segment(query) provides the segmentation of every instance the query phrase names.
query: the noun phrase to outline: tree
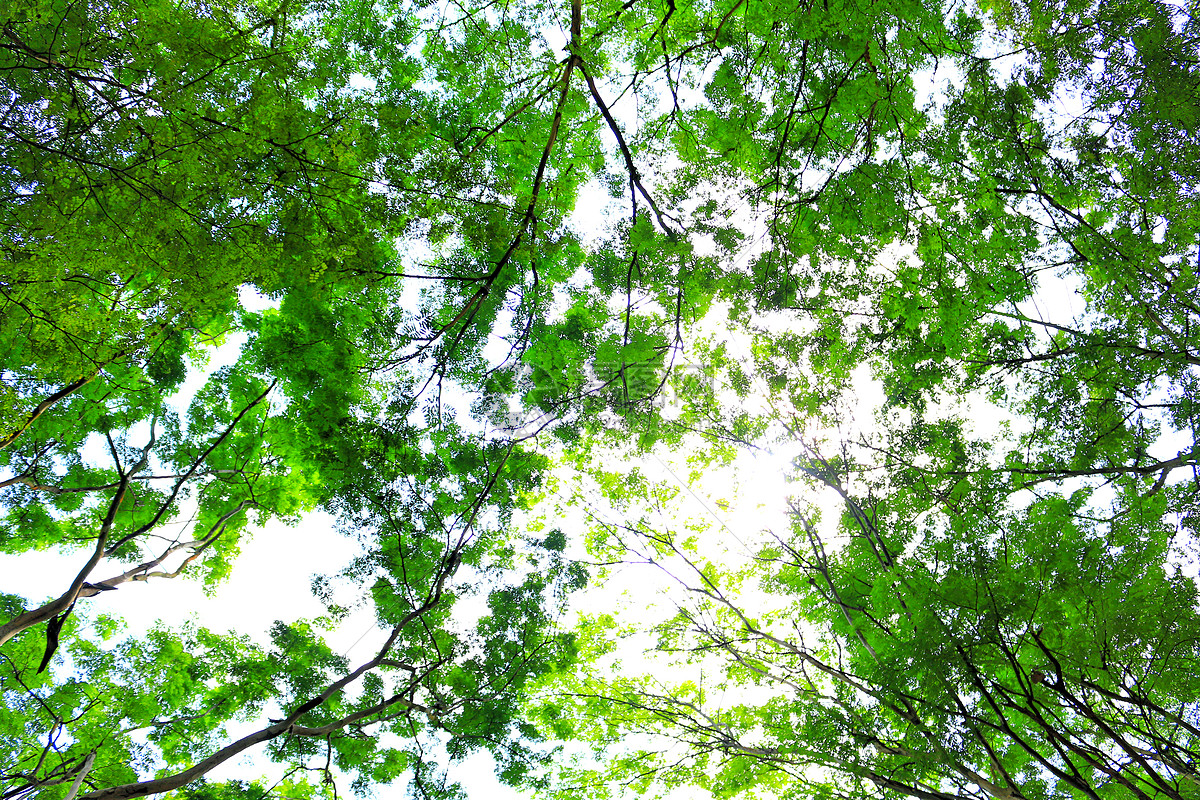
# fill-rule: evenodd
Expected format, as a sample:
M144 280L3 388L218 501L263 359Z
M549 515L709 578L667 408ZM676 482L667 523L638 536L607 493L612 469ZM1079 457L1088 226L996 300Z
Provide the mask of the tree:
M274 10L242 5L78 4L54 7L19 2L4 11L2 43L8 101L2 124L5 135L3 320L6 356L3 445L8 445L48 408L92 382L112 363L143 364L154 381L175 385L184 376L180 360L193 344L219 338L233 323L238 287L247 283L268 294L311 281L335 252L343 258L373 250L378 223L365 214L365 181L357 166L364 154L350 145L358 134L354 98L337 99L347 77L336 75L339 65L319 56L313 32L297 25L285 4ZM300 68L310 58L326 65L320 71Z
M692 785L724 797L764 791L778 797L883 795L917 797L1193 797L1197 789L1196 586L1173 549L1189 541L1162 513L1170 497L1131 498L1113 518L1096 518L1086 492L1048 493L1017 509L1006 505L1003 473L993 475L993 492L978 489L914 514L910 497L927 491L919 485L880 496L873 470L821 455L810 446L798 448L797 473L807 499L793 501L791 530L733 533L746 549L745 560L723 563L712 538L731 538L663 503L680 489L644 484L617 516L594 513L598 555L662 569L681 589L676 612L655 626L658 669L644 676L629 668L562 676L540 714L604 748L613 768L566 770L563 792L608 796L614 783L645 791ZM596 615L581 628L581 645L596 657L615 647L627 629L611 617ZM650 743L632 749L621 742L633 734ZM819 516L833 507L841 517L826 521ZM837 501L818 504L817 488Z
M234 384L228 397L218 390L192 405L191 431L218 422L228 424L213 437L185 439L176 419L166 420L162 431L157 416L151 418L146 446L130 451L126 441L115 442L108 428L104 429L114 466L111 470L88 470L77 450L60 484L43 473L55 469L51 458L45 457L53 445L42 444L31 453L23 446L14 455L29 455L18 473L4 483L18 489L17 502L10 510L15 535L7 541L9 552L42 547L76 537L95 540L90 557L62 595L40 607L20 614L0 628L0 644L32 626L48 621L50 633L43 668L53 654L62 625L77 600L115 589L129 581L143 581L153 577L174 577L208 550L221 554L220 538L236 539L236 531L246 523L246 509L257 509L261 519L272 513L291 514L305 505L305 492L263 462L261 428L247 435L238 428L265 400L274 386L238 385L237 376L227 373L214 376L222 385ZM168 523L175 522L175 505L183 499L194 500L197 508L189 525L164 545L154 542L160 552L134 567L94 583L88 581L104 557L129 557ZM164 474L152 474L150 457L155 454L156 468L164 459L154 449L160 437L177 446ZM153 571L181 550L190 553L174 571ZM32 500L40 494L52 498L46 509L39 508ZM204 562L210 571L220 570L220 562L209 558ZM77 512L64 520L56 519L54 512ZM154 491L154 481L166 483L166 491ZM62 438L69 438L74 431L62 431ZM107 501L88 502L96 496Z
M454 790L421 755L448 731L450 752L458 758L486 745L514 781L531 744L519 723L515 696L530 679L571 654L570 640L553 634L553 610L584 577L551 552L529 577L520 577L531 557L509 553L508 518L537 480L545 461L511 442L488 442L449 423L425 429L393 419L375 422L364 410L379 407L379 388L354 378L367 356L374 317L365 314L357 336L351 315L331 313L337 305L293 298L257 320L240 364L216 373L191 404L184 429L174 413L134 408L127 417L101 420L117 470L95 470L79 451L65 471L43 452L86 434L66 424L58 438L49 423L94 400L84 391L39 420L37 432L51 441L25 436L9 450L10 456L33 450L35 460L10 485L54 499L83 495L102 499L50 508L39 529L24 521L27 510L13 505L15 547L90 541L91 556L83 570L66 577L66 593L28 612L9 602L5 687L14 712L8 721L15 764L5 777L15 796L79 790L80 796L135 797L187 786L249 748L272 742L271 757L299 772L323 757L325 785L351 773L360 789L408 774L429 797ZM159 632L176 644L166 649L126 642L126 661L103 658L71 612L79 601L154 575L156 563L185 548L193 551L165 577L177 575L194 561L212 582L220 578L249 512L288 519L317 504L338 515L347 533L362 536L369 548L348 578L389 588L369 596L390 636L374 658L352 669L323 642L321 625L277 626L271 654L230 644L223 672L208 671L180 653L207 653L222 638L216 634ZM153 696L129 701L120 688L130 675L157 673L178 684L178 696L158 704ZM492 613L477 622L451 613L456 595L475 592L469 572L482 569ZM90 573L105 555L141 561L109 580L89 582ZM250 673L266 676L234 701L212 691L212 684L237 683ZM229 739L222 726L229 720L261 720L276 705L279 709L254 732ZM182 516L185 528L155 558L144 554ZM46 666L68 655L65 698ZM148 414L149 441L140 448L127 443ZM140 731L154 731L137 762L129 761ZM409 749L375 744L387 732L404 737ZM282 409L266 401L276 391L292 399ZM98 657L91 672L78 673L80 659ZM30 635L46 621L46 637ZM258 370L276 375L266 386Z
M807 442L800 473L840 494L853 542L823 560L802 547L806 514L758 561L769 582L806 569L855 604L847 609L799 586L793 599L857 659L846 674L892 698L905 691L872 658L933 635L926 619L892 622L888 597L934 605L951 564L964 585L992 587L993 545L973 538L1058 525L1081 553L1103 534L1128 542L1128 571L1174 566L1170 531L1194 526L1194 440L1195 157L1163 155L1196 143L1197 35L1194 20L1153 1L988 4L665 2L425 5L292 0L284 3L19 3L3 11L0 60L5 91L0 288L0 458L5 550L83 548L88 561L46 581L46 597L10 601L3 624L18 792L133 795L163 787L212 796L270 793L262 784L203 784L204 765L258 741L298 769L315 765L314 730L327 737L326 763L381 782L408 770L420 792L446 793L415 760L358 734L365 722L399 731L401 708L432 718L456 710L453 754L479 743L495 751L509 780L523 779L519 696L573 653L551 630L552 609L584 576L513 529L556 462L584 468L619 441L624 459L701 434L714 459L771 441ZM115 656L73 676L67 657L97 639L77 602L154 573L222 576L245 526L324 509L366 547L344 579L360 587L398 637L358 674L322 648L316 625L277 633L313 658L279 679L277 721L223 745L207 686L192 680L168 729L206 744L190 751L153 743L138 770L117 773L129 737L90 751L55 731L101 712L49 698L76 679L110 704L112 675L133 668ZM1013 749L993 758L1010 776L980 772L979 751L926 751L945 725L922 714L917 732L883 720L895 763L862 759L867 778L921 753L930 772L895 773L903 787L947 791L975 776L1011 788L1026 763ZM1084 752L1043 756L1072 780L1125 743L1173 761L1113 770L1112 781L1180 788L1187 738L1122 733L1100 746L1070 719L1057 729ZM1080 676L1121 694L1062 640L1001 627L979 634L981 659L1042 644ZM478 649L469 646L449 600L477 580L495 600ZM172 397L211 346L225 341L242 352L182 410ZM886 399L876 426L850 426L851 385L863 366L881 382ZM1072 594L1043 593L1089 625L1118 578L1100 572ZM827 672L812 689L848 703L846 732L888 713ZM687 357L729 388L690 386L677 416L655 406ZM988 399L1020 420L1011 437L978 431L955 403ZM606 184L621 210L598 225L575 215L580 194ZM1087 304L1084 314L1039 312L1052 271ZM1147 590L1188 625L1186 584L1162 579ZM739 600L698 562L700 595L732 614ZM984 721L969 667L946 654L961 701ZM723 314L752 357L697 335ZM1038 685L1022 653L988 692ZM898 558L891 590L865 565L880 542ZM1136 647L1182 642L1175 630L1139 630L1124 666L1138 670ZM1137 696L1173 713L1193 702L1186 683L1165 701L1158 685ZM814 721L843 765L847 740L818 709ZM956 80L926 100L919 76L947 69ZM132 644L150 670L167 669L163 647ZM671 550L677 542L627 518L618 524ZM605 475L601 485L619 500L644 489ZM1054 99L1070 90L1083 99L1065 122ZM1037 536L1019 542L1033 561L1052 555ZM988 611L1038 614L1005 595ZM113 706L120 730L153 724ZM191 647L200 633L162 633ZM363 695L338 693L357 674Z
M529 733L520 726L514 696L525 682L571 656L570 638L554 635L543 607L550 591L567 591L576 580L561 557L549 550L529 557L539 569L517 586L495 586L488 601L489 613L465 630L450 618L451 580L465 548L431 557L420 541L401 541L388 555L407 581L400 591L383 590L373 593L387 636L373 657L353 668L322 641L319 626L277 623L271 633L272 647L263 650L242 637L194 629L152 631L145 641L128 639L111 647L80 636L69 639L75 674L61 682L32 669L33 641L27 637L4 656L5 706L0 733L12 758L4 765L5 797L64 796L95 798L143 797L182 788L251 748L268 744L271 758L290 767L287 777L312 769L329 786L343 773L351 773L356 789L394 780L407 770L428 796L439 796L439 779L423 753L446 732L451 752L461 756L487 742L515 781L530 744ZM235 720L260 726L231 740L225 726ZM116 620L100 620L105 638L114 635ZM399 735L401 746L386 746L377 741L388 734ZM143 777L150 767L158 776Z
M420 754L448 730L454 756L487 746L514 777L527 744L518 737L514 696L528 678L571 651L547 629L563 563L525 579L507 574L505 520L538 476L540 461L516 445L462 429L449 414L435 413L420 425L419 371L403 364L425 354L414 317L406 319L392 238L405 230L404 205L428 200L425 190L375 192L389 159L408 161L404 118L420 115L424 99L409 90L420 70L404 68L411 31L401 11L282 7L93 5L52 8L24 4L4 11L4 48L11 101L5 118L8 203L3 288L5 525L6 551L87 548L87 564L46 580L47 602L8 600L4 627L10 763L3 781L12 795L137 796L196 783L212 767L253 745L274 742L276 758L303 770L320 754L296 737L320 740L336 758L325 778L356 771L363 786L409 773L427 794L447 793ZM102 656L83 622L110 627L76 606L131 581L186 572L219 581L245 525L319 506L340 514L345 528L370 543L354 577L378 574L398 588L371 596L393 634L375 658L353 671L322 644L319 625L278 629L273 657L205 632L155 634L170 647L127 642L116 656ZM511 643L488 652L448 610L471 569L487 570L494 614L478 622L482 636ZM232 335L243 341L239 362L211 377L184 414L170 397L206 348ZM282 717L247 736L223 742L222 723L276 706ZM177 694L131 700L122 684L136 674L163 674ZM237 307L246 286L278 301L278 308L254 313ZM253 673L265 676L232 701L211 688ZM363 730L401 734L412 752L376 746ZM190 650L212 655L225 646L222 671L179 657ZM350 88L356 66L375 75L377 95ZM382 124L392 152L379 155L366 145ZM107 466L88 447L98 433L108 452ZM375 62L347 55L369 41ZM461 564L467 566L451 589L443 584Z
M955 21L964 89L898 140L895 161L830 176L825 193L879 174L887 188L857 204L854 214L807 215L802 204L779 204L755 270L788 265L761 307L790 311L755 323L749 358L739 362L725 341L698 347L714 386L694 394L676 424L699 433L709 459L742 447L791 451L802 492L793 502L791 529L767 536L731 566L714 555L732 540L754 540L750 531L720 530L660 507L677 490L604 473L582 497L607 496L613 510L594 514L589 537L597 561L651 563L680 585L679 612L654 629L667 660L652 675L632 676L631 667L560 678L537 711L546 730L592 740L601 754L560 774L563 796L700 787L719 795L972 797L1190 797L1196 794L1195 580L1186 572L1195 537L1194 381L1187 334L1194 322L1195 239L1190 154L1167 165L1139 151L1162 134L1193 142L1195 24L1158 5L1012 6ZM581 626L586 663L602 659L646 620L639 606L639 625L597 614ZM1028 54L1028 63L1005 76L977 53L988 33ZM1083 112L1064 125L1039 110L1066 85L1082 93ZM867 366L884 394L875 410L855 396L865 371ZM886 169L905 178L907 192L891 190Z

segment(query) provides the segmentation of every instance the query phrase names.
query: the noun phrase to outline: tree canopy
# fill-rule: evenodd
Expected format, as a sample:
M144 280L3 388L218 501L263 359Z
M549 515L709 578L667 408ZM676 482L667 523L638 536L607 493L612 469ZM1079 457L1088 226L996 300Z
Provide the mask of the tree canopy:
M486 750L501 781L537 797L628 797L679 790L722 797L1200 798L1200 698L1195 421L1200 315L1200 29L1194 5L1142 0L935 2L832 0L574 0L569 4L317 0L11 0L0 13L0 543L11 565L37 550L63 556L34 597L0 593L0 794L4 798L242 798L363 796L400 781L422 799L462 796L454 764ZM169 616L172 578L197 579L219 596L246 534L273 521L302 526L318 510L361 549L349 566L313 581L325 616L278 623L260 640ZM746 474L755 457L788 472L781 519L705 498L713 475ZM374 613L382 644L356 664L328 644L349 592ZM165 610L157 628L123 633L104 598L138 590ZM276 771L258 781L224 780L217 769L248 752ZM653 572L623 604L615 587L637 569Z

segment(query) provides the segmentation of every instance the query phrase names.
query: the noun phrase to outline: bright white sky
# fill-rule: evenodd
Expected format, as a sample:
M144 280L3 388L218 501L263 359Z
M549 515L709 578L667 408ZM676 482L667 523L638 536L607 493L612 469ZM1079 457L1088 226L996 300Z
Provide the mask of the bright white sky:
M245 538L231 577L207 597L199 584L183 579L128 584L87 601L89 611L110 613L125 619L128 632L135 635L162 620L170 626L189 618L210 629L242 632L264 642L266 631L275 620L288 621L322 615L325 609L309 590L314 575L334 574L357 553L357 544L333 532L329 516L311 512L295 528L273 523ZM739 530L755 534L764 527L786 524L782 516L783 500L791 489L784 478L793 452L742 457L735 471L711 473L690 489L684 485L682 508L714 523L711 533L724 532L730 539L723 544L735 548ZM60 592L89 554L80 551L66 557L52 552L0 555L0 587L35 601ZM368 606L352 614L331 637L330 645L355 664L368 658L381 639ZM610 605L612 598L628 591L645 597L648 567L621 570L602 590L589 590L582 602L594 610ZM466 764L456 776L465 781L472 798L508 800L522 796L496 784L486 756ZM606 206L619 214L628 212L600 190L583 195L583 210L576 215L593 231ZM272 768L251 754L212 773L209 778L254 778ZM681 468L651 457L641 466L650 478L683 485ZM867 427L879 399L877 390L864 374L860 383L862 407L858 424ZM239 344L235 340L214 353L208 368L214 369L235 360ZM931 95L943 83L956 77L944 71L917 78ZM191 376L176 401L183 408L205 378L198 372ZM123 570L118 564L98 567L92 577L102 579ZM1078 303L1069 286L1050 303ZM994 425L994 417L982 420L981 425Z
M334 532L332 518L315 511L293 528L274 522L244 537L231 576L207 596L199 583L183 578L130 583L87 600L85 614L107 613L124 619L126 635L138 635L161 621L172 627L187 619L209 629L244 633L265 644L271 623L321 616L326 610L310 591L313 576L335 573L359 551L356 543ZM728 472L713 475L693 490L686 489L681 495L692 513L733 529L763 526L762 510L777 507L787 488L783 477L788 459L760 456L746 464L740 477ZM89 555L82 550L65 556L52 551L0 556L0 584L7 591L38 601L60 592ZM385 636L376 626L369 605L355 611L327 637L331 647L356 664L368 658ZM523 796L495 782L489 756L484 755L467 762L457 776L466 783L472 797L509 800ZM618 593L645 591L647 576L643 567L615 575L611 586L589 592L582 602L592 610L608 607ZM237 778L248 780L280 772L252 752L210 773L210 780ZM202 384L206 373L233 362L241 343L234 341L213 352L206 369L191 375L174 402L182 409ZM683 468L651 457L642 467L649 477L682 485ZM97 580L122 572L128 565L105 561L91 576ZM236 737L256 727L247 725L230 732ZM730 503L727 510L716 503L717 499ZM96 459L102 462L107 454L98 452Z
M357 544L333 531L331 517L312 512L293 528L275 522L244 536L230 577L207 596L200 584L183 578L130 583L87 600L85 614L108 613L124 619L126 634L136 636L160 622L172 627L188 619L211 630L244 633L265 644L271 623L321 616L326 610L310 591L313 576L336 574L357 552ZM736 530L760 531L764 526L782 524L780 515L763 516L769 509L779 510L789 489L784 478L792 453L743 457L736 470L713 473L691 488L685 486L685 468L651 457L641 468L652 479L681 485L681 508L714 524L713 531L737 539ZM81 550L66 556L51 551L0 556L0 587L35 601L59 594L90 554ZM328 638L331 648L348 656L352 665L367 659L383 639L368 604L350 615ZM598 186L588 186L582 191L575 224L586 239L602 229L602 221L628 212L628 198L614 199ZM607 609L620 594L645 596L648 577L645 566L617 572L610 585L589 592L579 601L590 610ZM495 782L489 756L484 755L466 763L457 776L476 799L513 800L523 796ZM183 410L211 372L235 362L243 340L235 337L213 352L204 370L194 369L172 403ZM252 752L209 773L210 780L237 778L249 780L280 771ZM93 581L123 572L128 565L105 561L92 574ZM243 291L242 303L253 311L271 305L271 301ZM407 243L406 260L422 261L431 254L418 243ZM613 110L627 127L636 123L636 114L624 103ZM107 452L100 448L95 455L96 463L107 463ZM236 737L257 726L246 726L230 732ZM412 294L404 301L414 308L418 299ZM627 658L639 663L641 654L633 652ZM721 543L736 550L736 542Z

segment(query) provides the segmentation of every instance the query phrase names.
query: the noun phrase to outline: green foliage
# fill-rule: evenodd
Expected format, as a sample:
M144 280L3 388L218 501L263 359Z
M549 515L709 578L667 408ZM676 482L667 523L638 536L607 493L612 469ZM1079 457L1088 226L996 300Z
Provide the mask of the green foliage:
M716 796L1195 797L1196 581L1185 572L1196 529L1195 426L1200 79L1196 15L1155 0L991 0L974 5L897 1L508 3L14 0L0 12L0 353L0 546L8 556L46 549L74 558L36 597L4 596L0 629L5 797L326 797L407 780L421 797L459 795L444 762L489 749L504 782L573 797L696 787ZM330 617L274 626L267 646L171 621L133 638L88 608L93 598L135 582L197 577L212 591L233 568L241 535L274 519L292 524L317 509L364 547L344 573L315 581ZM797 488L790 519L740 564L725 561L733 529L661 513L686 495L650 480L637 458L671 452L696 478L762 448L790 449ZM694 591L646 635L705 677L667 686L604 667L644 628L596 608L572 633L559 629L563 604L625 558L654 564ZM357 666L328 644L340 587L353 587L389 638ZM208 769L254 747L285 767L283 782L209 782ZM611 757L602 775L546 757L541 737L586 740ZM620 742L630 732L676 742L660 757ZM574 499L552 526L531 521L568 493ZM587 476L588 489L565 492L567 470ZM598 186L610 189L608 211L590 206ZM226 367L204 370L215 347Z

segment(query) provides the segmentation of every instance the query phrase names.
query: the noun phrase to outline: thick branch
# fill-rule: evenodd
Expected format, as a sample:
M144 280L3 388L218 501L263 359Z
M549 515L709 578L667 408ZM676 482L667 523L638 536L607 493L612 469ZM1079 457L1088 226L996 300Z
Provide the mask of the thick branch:
M4 449L18 438L47 410L58 402L82 388L97 377L99 370L92 374L73 381L40 402L21 425L0 440L0 449Z
M376 708L356 712L320 728L297 727L296 723L306 714L318 707L369 671L389 661L388 654L406 626L422 617L441 602L445 583L450 574L449 559L440 569L423 603L409 612L393 627L389 636L375 657L329 685L319 694L294 709L287 717L229 744L186 770L160 778L96 790L82 796L79 800L122 800L163 793L179 789L252 747L290 733L313 736L328 735L390 706L402 703L412 709L427 712L431 710L396 695Z
M49 620L66 610L74 603L87 577L103 557L107 540L115 517L128 489L130 475L123 475L117 491L111 501L91 557L78 573L67 590L56 599L36 609L22 613L0 628L0 645L4 644L16 635L38 624Z

